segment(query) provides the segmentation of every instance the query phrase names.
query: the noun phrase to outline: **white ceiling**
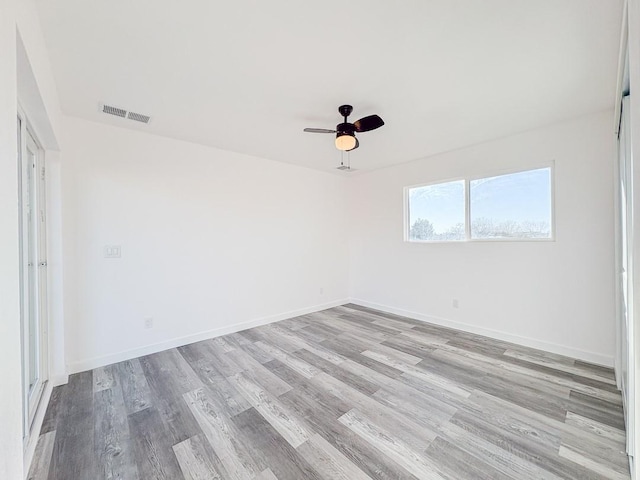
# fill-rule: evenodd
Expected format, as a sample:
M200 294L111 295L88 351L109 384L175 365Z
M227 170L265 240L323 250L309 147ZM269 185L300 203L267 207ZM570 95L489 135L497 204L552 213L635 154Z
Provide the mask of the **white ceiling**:
M350 155L353 168L370 169L404 162L613 107L622 6L622 0L351 0L314 2L283 0L180 0L38 0L38 5L64 112L71 115L323 170L333 170L340 159L331 135L302 133L304 127L334 128L340 120L336 107L345 102L355 106L351 121L376 112L387 122L381 129L358 135L362 146ZM99 113L100 101L152 116L152 124L144 125Z

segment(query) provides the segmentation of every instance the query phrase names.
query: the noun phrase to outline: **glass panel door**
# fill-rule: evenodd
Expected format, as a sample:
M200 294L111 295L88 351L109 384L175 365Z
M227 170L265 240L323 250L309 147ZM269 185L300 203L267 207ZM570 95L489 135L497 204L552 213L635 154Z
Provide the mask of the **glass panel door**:
M21 310L23 369L24 437L27 438L40 401L47 377L46 304L46 257L44 175L43 155L34 137L27 128L24 116L19 116L18 123L19 198L20 206L21 298Z
M623 98L618 142L620 207L619 212L619 239L620 263L618 267L620 269L619 284L621 295L620 316L619 323L621 356L620 357L620 370L622 394L625 400L625 409L627 432L627 452L632 453L635 439L633 429L635 413L634 397L635 391L635 383L632 371L635 360L635 355L631 343L634 337L632 317L634 305L633 294L633 268L632 249L629 248L632 243L632 205L633 179L629 124L629 95Z

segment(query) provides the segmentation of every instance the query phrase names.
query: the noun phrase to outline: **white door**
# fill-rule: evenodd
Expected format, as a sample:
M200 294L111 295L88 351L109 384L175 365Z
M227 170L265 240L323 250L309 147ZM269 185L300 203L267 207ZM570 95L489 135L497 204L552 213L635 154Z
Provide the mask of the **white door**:
M21 114L18 118L19 203L20 207L21 301L22 348L23 358L24 439L28 438L33 420L41 399L45 383L48 377L46 290L47 278L45 205L44 178L44 157L34 136L27 127L25 116Z
M619 330L620 340L620 364L622 393L625 405L627 440L627 453L632 454L634 445L635 391L635 382L633 372L635 357L633 346L634 331L633 324L633 264L632 257L633 233L632 224L633 176L629 126L629 96L623 97L618 143L619 165L619 190L620 194L619 203L619 230L618 234L620 257L619 274L620 306Z

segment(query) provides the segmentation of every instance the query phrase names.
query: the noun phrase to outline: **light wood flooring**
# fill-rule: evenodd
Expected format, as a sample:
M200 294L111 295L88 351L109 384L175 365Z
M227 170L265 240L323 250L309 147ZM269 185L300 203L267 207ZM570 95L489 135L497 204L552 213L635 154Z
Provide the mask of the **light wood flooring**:
M73 375L68 384L54 389L29 477L36 480L157 479L185 480L220 479L294 480L311 479L492 479L629 479L621 398L611 370L564 357L391 315L351 304Z

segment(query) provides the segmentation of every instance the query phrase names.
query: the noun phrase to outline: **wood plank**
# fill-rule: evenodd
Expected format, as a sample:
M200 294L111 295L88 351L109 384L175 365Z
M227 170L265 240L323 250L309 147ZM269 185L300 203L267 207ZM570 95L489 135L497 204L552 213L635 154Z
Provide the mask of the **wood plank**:
M49 479L94 478L98 477L94 446L94 421L93 384L92 371L70 375L65 394L67 400L60 405L59 417L50 468Z
M618 472L607 466L601 464L591 459L584 456L570 448L563 446L559 450L559 455L579 465L583 466L607 479L616 480L628 480L629 478L627 473Z
M581 445L585 448L589 448L593 456L604 455L616 456L619 452L619 446L599 436L556 419L509 402L479 391L475 391L470 398L471 403L467 403L461 407L467 409L476 404L478 409L470 409L480 416L485 409L492 409L492 411L500 411L509 418L524 425L531 425L541 431L547 431L548 435L560 437L562 443L569 445Z
M349 365L348 361L342 362L339 366L331 363L304 349L291 354L320 370L360 391L365 394L370 395L376 392L381 386L363 377L353 373L341 366L345 364Z
M242 434L253 455L260 467L270 471L272 475L281 480L296 480L300 479L311 480L320 480L320 476L295 448L281 436L278 432L254 407L236 416L232 420Z
M39 437L29 471L27 477L28 480L45 480L48 478L56 434L55 430L43 434Z
M205 364L218 371L221 376L226 377L232 375L243 370L235 364L227 355L225 355L223 349L219 348L210 341L203 341L177 348L178 350L187 363L193 365L201 365ZM183 393L191 390L186 385ZM199 388L193 384L194 388Z
M226 471L229 479L242 480L256 476L262 470L256 464L243 442L243 436L233 422L223 412L219 411L211 401L203 388L184 394L184 398L201 428L205 436L220 460Z
M129 427L133 442L138 471L141 479L180 480L184 478L172 448L171 438L164 428L160 414L152 407L148 408L132 414L128 416Z
M242 350L248 354L260 363L263 364L273 360L275 358L254 344L252 341L250 344L242 346Z
M554 385L561 386L564 391L574 390L608 400L613 400L620 397L619 392L615 393L608 390L603 390L580 382L578 378L570 374L543 367L536 369L528 368L534 365L523 362L514 363L506 360L508 357L497 358L487 357L453 347L447 344L439 347L432 353L433 357L451 362L465 368L483 370L497 376L515 374L509 378L524 384L534 385L539 389L545 391L558 391ZM518 374L522 380L518 380Z
M626 439L625 433L624 431L582 416L569 411L566 416L565 423L569 425L573 425L588 432L602 437L618 444L623 450Z
M344 335L322 342L323 346L332 350L338 353L342 356L387 376L392 378L396 378L402 375L402 371L389 366L368 357L362 356L360 352L367 350L370 345L345 335Z
M242 368L242 372L249 375L264 388L275 396L278 396L292 389L293 387L272 373L262 364L245 351L236 351L228 354L234 362Z
M220 461L210 445L203 436L197 435L172 446L185 480L224 480L226 477L226 472Z
M471 479L476 480L514 480L513 477L509 476L490 466L481 460L469 454L455 445L439 437L437 437L425 451L426 457L436 459L439 466L441 475L449 480Z
M267 364L269 369L281 378L296 385L296 388L282 395L279 400L285 403L285 399L289 398L292 393L304 398L310 405L314 405L321 413L324 418L328 421L334 421L353 407L350 404L331 394L308 379L298 374L285 365L275 359L274 361ZM306 413L303 418L307 417Z
M255 480L279 480L273 473L270 469L265 469L267 470L262 471L256 478Z
M231 382L239 390L252 405L294 448L305 442L311 434L311 431L304 421L298 417L276 398L263 389L257 384L253 382L244 373L240 373L228 378Z
M189 363L180 353L182 350L171 349L169 350L146 356L140 358L140 364L147 380L149 386L156 396L160 395L166 398L171 398L180 397L185 393L202 387L203 383L193 370ZM201 343L196 346L202 347Z
M128 414L132 414L152 406L151 393L148 383L138 359L134 359L116 364L114 368L123 393L123 397L126 409Z
M548 445L541 442L532 434L525 431L518 432L512 428L502 428L496 425L488 416L484 418L463 412L459 412L452 418L451 423L461 428L471 436L480 438L544 470L560 478L568 480L585 480L594 477L592 472L579 466L574 465L557 455L559 447L553 444Z
M329 375L322 373L312 379L313 383L318 387L352 405L360 411L363 411L381 427L394 432L394 436L417 449L425 448L436 436L434 432L422 427L417 426L414 421L383 405L377 401Z
M289 353L299 349L299 339L290 334L286 329L279 329L270 325L267 325L254 329L254 338L257 337L256 343L260 342L274 346L285 352ZM284 331L286 334L282 335Z
M235 415L251 407L246 400L220 373L206 361L199 360L195 364L191 364L192 368L202 381L205 386L208 387L207 392L209 393L211 401L222 411L226 411L231 415Z
M94 393L107 389L112 388L115 382L114 367L112 364L107 366L98 368L93 371L93 389Z
M427 461L420 451L416 451L393 434L381 428L368 418L356 410L353 410L340 417L339 421L345 425L376 448L382 453L390 457L400 465L420 479L429 480L441 480L444 478L440 473L440 471ZM426 444L425 449L430 445Z
M605 468L615 471L619 475L627 474L629 467L629 460L624 450L618 450L617 452L605 451L596 451L588 445L563 443L561 448L570 449L572 453L589 459ZM567 458L562 456L561 456L561 458Z
M408 365L415 365L419 363L423 360L422 357L411 355L401 351L382 344L378 344L372 346L361 354L373 358L371 355L367 355L367 352L374 352L379 355ZM387 364L390 362L382 362Z
M431 384L458 396L465 398L470 396L470 391L466 388L442 376L430 372L424 369L417 368L413 365L407 364L388 355L377 351L368 350L361 354L373 359L379 361L404 372L402 376L410 376L415 378L426 384Z
M489 441L476 435L470 435L462 428L452 423L449 423L438 427L437 432L438 436L457 446L471 455L482 460L493 468L501 472L514 478L526 480L559 480L562 478L548 470L518 456L510 451L493 444Z
M573 364L575 367L587 370L597 374L604 377L614 379L615 381L615 372L613 368L597 365L579 360L574 360Z
M615 378L613 378L609 375L603 375L598 372L588 369L557 362L543 357L526 354L512 350L508 350L504 352L504 356L516 358L532 363L560 370L567 373L571 373L596 380L607 384L615 385Z
M121 387L111 382L112 388L100 390L94 394L95 424L94 441L97 464L102 478L113 479L124 478L135 480L139 478L133 443L130 433L127 418L127 413Z
M370 480L371 478L363 472L352 463L340 452L322 437L316 433L296 449L326 480Z
M224 336L219 337L215 337L210 341L219 348L223 353L227 353L232 351L236 349L236 346L228 339Z
M40 434L48 433L56 429L61 412L65 407L65 403L69 401L66 397L66 392L68 388L68 384L55 387L52 390L51 396L48 404L40 431Z
M256 342L257 346L280 361L307 378L310 378L320 373L320 370L294 356L284 351L273 345L262 342Z
M325 393L321 393L321 399L314 395L303 394L296 389L281 396L281 401L304 417L314 430L320 434L356 466L371 477L382 480L420 480L413 475L385 456L338 421L336 420L351 407L344 408L345 403L334 397ZM331 409L326 407L332 405ZM336 400L340 404L335 404Z
M414 357L422 359L429 358L429 354L434 351L436 347L433 345L427 345L416 342L405 336L398 335L384 341L380 345L392 348L393 349L410 355Z

